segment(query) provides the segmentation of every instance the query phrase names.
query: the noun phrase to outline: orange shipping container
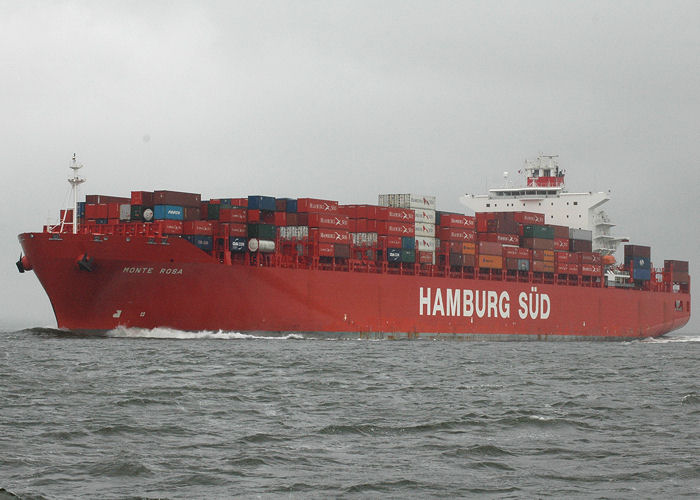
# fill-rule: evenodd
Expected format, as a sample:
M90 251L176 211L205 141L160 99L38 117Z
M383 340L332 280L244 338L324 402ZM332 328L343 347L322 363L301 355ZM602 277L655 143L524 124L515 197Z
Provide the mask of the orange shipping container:
M553 273L555 268L554 263L552 262L548 262L533 260L531 269L535 272L540 272Z
M465 242L463 243L462 244L462 254L468 254L472 255L476 253L476 247L475 243Z
M502 269L502 257L493 255L479 255L478 262L478 266L481 268Z

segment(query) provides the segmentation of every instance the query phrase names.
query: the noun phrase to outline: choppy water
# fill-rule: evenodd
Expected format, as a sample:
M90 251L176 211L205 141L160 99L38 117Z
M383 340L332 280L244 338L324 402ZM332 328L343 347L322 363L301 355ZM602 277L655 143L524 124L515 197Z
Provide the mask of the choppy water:
M239 497L291 498L444 497L672 498L700 496L700 390L698 386L699 337L673 337L666 340L610 343L371 341L310 340L292 336L282 339L264 339L233 333L194 333L122 330L100 338L76 337L50 329L0 333L0 488L22 498L216 498Z

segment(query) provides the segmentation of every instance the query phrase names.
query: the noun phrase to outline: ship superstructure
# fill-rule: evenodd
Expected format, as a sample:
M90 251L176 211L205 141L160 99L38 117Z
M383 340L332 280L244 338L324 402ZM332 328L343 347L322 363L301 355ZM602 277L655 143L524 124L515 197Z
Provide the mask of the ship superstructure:
M611 230L615 225L601 206L611 199L606 192L567 192L565 184L565 171L559 167L558 155L540 155L534 160L526 161L523 170L527 180L526 185L521 187L510 187L507 172L504 176L506 186L489 189L488 194L475 195L467 194L461 197L460 202L473 212L503 212L526 211L544 213L546 224L564 225L573 228L592 231L593 250L603 255L614 254L621 242L627 242L629 238L612 235Z

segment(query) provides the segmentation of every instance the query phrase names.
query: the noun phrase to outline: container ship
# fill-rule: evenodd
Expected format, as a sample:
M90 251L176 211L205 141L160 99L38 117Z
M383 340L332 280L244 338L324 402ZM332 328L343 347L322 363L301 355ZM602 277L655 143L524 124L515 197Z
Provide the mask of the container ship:
M649 246L625 244L623 261L616 263L613 252L625 239L610 235L611 221L599 208L608 199L604 193L568 193L555 156L541 157L527 165L527 186L492 189L487 195L465 195L461 200L474 215L437 210L435 196L411 194L380 194L377 204L341 204L337 201L313 198L278 198L260 195L203 200L201 194L166 190L132 191L129 196L88 195L79 202L80 164L72 158L73 207L62 210L57 224L44 226L42 231L19 234L22 253L17 265L19 272L34 271L49 297L59 329L94 333L120 327L149 329L165 327L188 331L217 331L264 332L268 334L311 333L325 336L388 339L634 339L660 336L686 325L690 316L690 280L687 261L665 260L662 266L654 267Z

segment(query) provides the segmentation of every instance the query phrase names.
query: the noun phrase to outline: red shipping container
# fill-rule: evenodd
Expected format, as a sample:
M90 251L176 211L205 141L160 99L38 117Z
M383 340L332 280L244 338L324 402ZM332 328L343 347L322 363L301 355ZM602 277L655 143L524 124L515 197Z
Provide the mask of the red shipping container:
M373 208L375 213L374 218L383 221L392 221L410 223L415 223L415 210L391 207L381 207L377 206ZM370 207L368 210L369 215L372 216L372 210Z
M553 225L548 225L553 228L553 234L555 239L569 239L569 226Z
M357 213L357 205L339 205L338 208L338 212L342 215L348 216L350 219L354 219L358 218Z
M402 237L400 236L386 236L384 240L385 242L386 248L401 248L402 246Z
M389 236L415 236L415 228L414 224L409 224L397 222L381 221L377 221L377 228L376 232L379 234Z
M462 263L464 267L474 267L476 262L476 258L474 254L463 254L462 257Z
M183 234L190 235L214 235L214 224L210 221L205 221L202 220L198 221L183 221Z
M579 264L593 264L598 265L602 264L602 258L600 253L596 252L579 252Z
M533 249L548 250L554 250L554 244L553 240L549 239L539 238L522 238L522 247L527 248Z
M108 204L104 203L103 203L95 205L97 206L97 218L109 218L109 209Z
M107 218L112 219L119 219L120 215L120 204L116 203L108 203L107 206Z
M318 243L316 246L319 256L323 256L332 257L335 255L335 245L332 243Z
M307 198L299 198L297 201L297 212L304 213L338 213L338 201Z
M287 226L287 212L277 211L275 212L274 213L274 220L273 222L275 226Z
M468 216L459 214L447 213L440 213L440 226L445 227L467 229L476 229L476 218L472 216Z
M478 251L479 255L486 255L502 257L502 245L499 243L484 241L480 241L478 244Z
M592 252L592 242L588 240L580 240L570 239L570 243L569 250L572 252Z
M418 251L418 262L421 264L433 264L434 259L434 255L432 252Z
M503 257L509 259L530 259L531 255L531 251L526 248L515 247L509 246L503 246Z
M98 208L96 204L86 204L85 207L85 218L88 219L97 219L98 217Z
M227 229L229 234L227 235L237 237L248 237L247 224L235 223L219 223L218 226L218 235L224 236Z
M208 203L203 203L201 204L200 205L200 218L203 219L207 219L208 217Z
M555 237L553 241L554 241L554 248L555 250L559 250L568 251L569 249L569 239L567 238L559 238ZM554 226L557 227L561 227L559 226Z
M571 263L557 263L556 266L557 273L560 274L579 275L579 265Z
M130 204L134 205L149 206L154 206L153 199L153 193L145 191L131 191Z
M466 229L459 229L448 227L443 227L441 226L438 231L438 236L440 240L445 241L449 241L474 242L476 239L476 235L475 231Z
M246 208L248 205L248 199L247 197L245 198L231 198L231 205L232 207L241 208Z
M376 232L376 221L373 222L375 222L375 226L374 231L370 231L368 227L368 220L366 219L357 219L356 222L356 232L360 233L361 232Z
M555 260L557 263L578 264L579 258L577 254L566 252L555 252Z
M310 239L317 243L327 243L350 244L350 234L348 230L334 229L327 229L323 228L317 229L309 229L309 235Z
M183 221L173 220L159 220L152 223L152 225L156 231L162 234L182 234L183 230Z
M598 264L593 264L583 263L580 265L581 275L588 276L602 276L602 266Z
M247 220L247 208L220 208L219 216L219 220L223 222L232 222L245 223Z
M316 228L328 228L349 229L350 225L348 216L337 214L309 213L308 216L308 226Z
M86 195L86 204L106 204L110 203L123 204L130 204L130 198L113 196L103 195Z
M545 225L545 218L544 214L537 213L531 212L520 211L514 213L515 221L521 224ZM567 235L568 238L568 232Z
M201 195L196 193L190 193L174 191L160 190L153 192L153 201L154 205L172 205L184 207L196 207L201 205Z
M450 242L449 243L449 248L451 253L457 253L462 254L463 252L463 243L458 241L452 241Z
M480 233L479 238L480 240L500 243L506 245L512 245L517 246L520 242L520 237L516 234L492 233Z
M249 209L251 210L247 210L247 222L261 222L261 211L257 209Z

